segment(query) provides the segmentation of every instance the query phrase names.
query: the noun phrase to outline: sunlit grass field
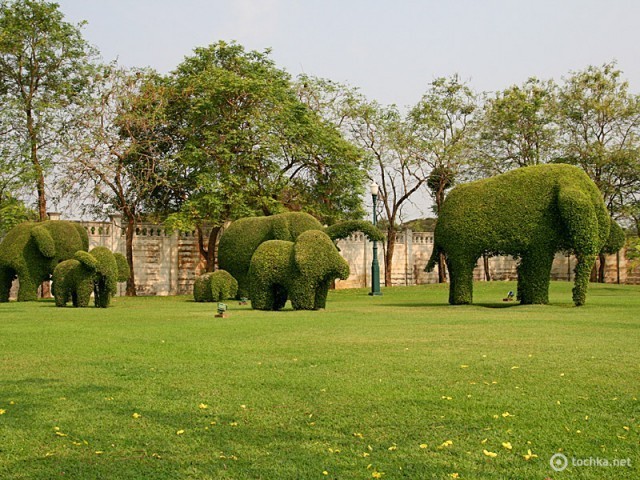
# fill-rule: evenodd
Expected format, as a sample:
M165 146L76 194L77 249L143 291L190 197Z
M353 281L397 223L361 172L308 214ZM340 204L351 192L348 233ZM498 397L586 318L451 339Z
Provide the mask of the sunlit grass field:
M591 284L586 306L573 308L569 283L553 283L549 306L521 306L501 301L515 283L475 283L475 306L447 306L447 285L384 289L381 297L368 297L366 290L331 291L325 312L259 312L229 301L229 318L214 318L214 304L196 304L188 298L116 298L110 309L57 309L52 301L0 304L0 479L365 479L369 478L450 479L640 479L640 287ZM628 460L632 466L614 467L573 465L573 459ZM548 460L560 451L570 462L563 472L553 471Z

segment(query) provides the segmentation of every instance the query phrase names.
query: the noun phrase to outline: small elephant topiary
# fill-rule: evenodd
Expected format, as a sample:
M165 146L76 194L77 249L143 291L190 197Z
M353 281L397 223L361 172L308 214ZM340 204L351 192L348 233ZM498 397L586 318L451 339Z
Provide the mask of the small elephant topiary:
M577 257L573 298L576 306L584 304L591 269L599 252L609 252L617 248L623 235L619 226L612 222L597 186L580 168L564 164L527 166L492 178L461 184L450 192L441 208L435 230L434 249L426 270L434 268L439 254L444 252L450 275L449 304L472 304L472 288L473 272L480 255L512 255L519 259L517 297L522 304L548 304L548 293L552 263L557 251L572 252Z
M197 277L194 284L193 294L195 302L218 302L222 300L233 298L237 295L238 283L233 276L224 270L216 270L218 271L206 273Z
M89 243L87 232L80 224L67 221L45 221L43 222L26 222L18 225L9 231L4 239L0 244L0 302L7 302L13 280L17 277L19 281L17 301L32 301L37 300L37 291L40 284L45 281L49 280L58 262L73 258L76 252L80 250L87 252Z
M300 234L295 242L272 240L262 243L256 250L251 260L249 271L250 295L252 308L260 310L281 310L289 297L295 310L313 310L325 308L327 295L331 282L337 278L347 279L350 272L348 263L342 258L331 238L323 232L316 230L310 230Z
M129 277L130 273L129 267L125 257L118 253L113 253L105 247L96 247L89 252L81 251L76 252L74 259L70 259L60 263L55 269L53 275L53 293L57 307L65 307L70 300L74 307L88 307L91 293L94 293L94 303L96 307L105 308L109 306L112 296L117 292L117 283L126 281Z
M220 268L226 270L237 280L239 285L238 296L244 297L249 295L249 286L248 273L252 257L257 248L264 242L271 240L295 241L301 233L311 230L319 230L324 232L333 240L342 239L357 231L361 231L371 240L383 240L383 234L374 226L370 222L358 220L344 221L325 228L315 217L303 212L288 212L264 217L249 217L240 219L232 223L221 236L218 251L218 261Z

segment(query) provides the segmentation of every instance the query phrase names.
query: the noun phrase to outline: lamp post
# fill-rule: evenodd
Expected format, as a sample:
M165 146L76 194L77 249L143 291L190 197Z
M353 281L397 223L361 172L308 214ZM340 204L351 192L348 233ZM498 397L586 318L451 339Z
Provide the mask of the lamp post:
M372 280L371 291L368 295L375 296L382 295L380 288L380 272L377 254L377 241L373 239L373 256L371 270L371 278ZM379 186L374 181L370 186L370 190L373 202L373 225L377 226L377 221L376 204L379 191Z

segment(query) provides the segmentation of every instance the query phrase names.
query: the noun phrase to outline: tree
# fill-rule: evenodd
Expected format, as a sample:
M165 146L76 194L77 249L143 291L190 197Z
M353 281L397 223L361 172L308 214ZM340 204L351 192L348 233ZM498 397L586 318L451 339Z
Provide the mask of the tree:
M154 195L166 213L171 213L169 224L182 229L194 228L198 231L201 255L206 260L208 272L215 268L215 247L220 230L228 220L257 213L267 215L284 210L304 210L330 223L338 217L361 216L359 197L365 177L359 151L343 139L338 131L299 101L287 73L277 68L266 52L247 51L239 44L220 42L204 48L198 48L171 75L171 92L168 108L175 154L170 165L172 184L157 190ZM205 246L204 225L212 227Z
M68 153L70 160L66 165L66 173L62 181L63 192L77 196L88 195L97 202L96 209L120 212L125 222L126 256L130 271L125 295L136 296L133 256L133 239L137 223L152 193L165 180L160 174L163 170L159 164L166 156L166 145L170 143L164 133L166 96L161 78L151 70L127 70L110 64L100 68L93 79L91 93L82 110L77 113L73 130L74 136L68 144ZM88 188L79 179L86 181ZM95 206L93 200L88 205Z
M481 176L492 176L519 167L551 162L557 153L558 128L555 105L556 86L552 81L544 82L535 78L531 78L521 86L514 85L486 100L478 122L478 145L475 164L472 168Z
M631 206L634 201L633 192L640 190L640 96L629 93L629 82L622 80L622 72L616 68L615 61L598 67L589 66L585 70L573 73L566 79L559 92L559 119L562 135L560 140L562 152L560 161L580 166L598 186L609 211L614 218L624 214L626 206ZM600 282L604 282L604 254L600 252L600 269L597 278Z
M0 95L6 114L11 116L13 130L8 140L13 145L10 149L14 164L20 169L28 170L37 192L37 210L40 221L47 218L47 205L45 185L45 176L52 163L55 152L65 131L65 126L69 118L66 109L76 101L86 82L89 60L94 53L81 36L80 27L66 22L57 4L36 0L19 0L11 2L3 0L0 4Z
M447 190L453 186L456 178L467 164L472 141L471 126L477 107L477 99L475 94L467 84L461 81L457 74L449 78L439 78L433 81L420 101L409 113L410 127L416 143L418 161L430 171L426 184L435 204L435 212L438 216ZM444 254L439 260L439 282L446 281L446 272Z

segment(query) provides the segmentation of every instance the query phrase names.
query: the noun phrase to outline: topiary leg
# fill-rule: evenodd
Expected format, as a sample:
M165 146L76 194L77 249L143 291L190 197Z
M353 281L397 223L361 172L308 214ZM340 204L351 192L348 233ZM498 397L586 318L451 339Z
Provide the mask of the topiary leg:
M550 276L554 255L552 251L544 252L529 253L522 256L518 269L518 293L521 304L548 304L548 295L550 280Z
M447 265L450 275L449 302L452 305L471 304L473 299L473 272L477 259L474 261L460 261L447 258Z
M331 281L325 281L321 282L317 289L315 294L314 309L324 309L326 306L326 302Z
M573 290L572 289L574 305L579 306L584 305L590 277L591 271L595 262L595 256L589 256L577 255L577 263L574 271L575 273L575 278Z
M14 277L15 279L15 274L11 268L5 267L0 267L0 302L8 302L11 288Z
M28 275L21 275L18 272L19 288L17 298L18 301L37 301L37 294L38 284L33 281Z

